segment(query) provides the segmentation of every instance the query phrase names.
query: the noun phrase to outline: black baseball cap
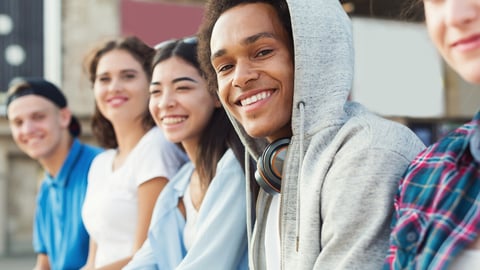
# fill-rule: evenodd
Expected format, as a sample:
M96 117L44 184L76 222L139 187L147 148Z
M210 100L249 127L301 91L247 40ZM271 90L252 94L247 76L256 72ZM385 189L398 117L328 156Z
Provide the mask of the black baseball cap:
M35 95L40 96L47 99L56 105L60 109L67 107L67 102L66 98L59 88L50 82L40 78L23 78L14 84L10 89L14 89L7 94L6 107L8 112L8 107L12 101L20 97L28 95ZM69 127L70 134L74 137L78 137L81 133L81 127L79 122L76 117L72 115Z

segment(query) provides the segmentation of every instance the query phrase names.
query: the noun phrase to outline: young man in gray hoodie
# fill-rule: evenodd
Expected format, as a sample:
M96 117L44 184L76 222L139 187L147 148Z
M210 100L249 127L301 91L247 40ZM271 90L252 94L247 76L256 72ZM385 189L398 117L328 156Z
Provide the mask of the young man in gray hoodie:
M250 269L380 269L387 252L394 195L398 182L409 163L424 146L412 131L404 126L372 114L359 104L347 101L352 84L354 60L351 23L338 0L279 0L248 1L230 0L208 0L206 7L206 15L199 32L199 56L209 80L211 89L217 89L220 98L250 154L258 162L256 178L262 188L253 202L255 213L248 216L255 217L254 224L248 224L250 232Z

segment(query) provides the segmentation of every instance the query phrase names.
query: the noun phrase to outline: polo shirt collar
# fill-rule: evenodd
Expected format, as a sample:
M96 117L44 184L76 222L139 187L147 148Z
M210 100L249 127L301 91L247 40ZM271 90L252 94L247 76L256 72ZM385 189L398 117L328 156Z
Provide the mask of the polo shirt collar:
M73 142L68 155L63 164L57 176L58 177L53 177L48 173L46 173L45 182L47 185L52 186L64 187L68 184L69 176L73 166L75 166L77 160L80 155L82 147L80 142L78 139L74 138Z

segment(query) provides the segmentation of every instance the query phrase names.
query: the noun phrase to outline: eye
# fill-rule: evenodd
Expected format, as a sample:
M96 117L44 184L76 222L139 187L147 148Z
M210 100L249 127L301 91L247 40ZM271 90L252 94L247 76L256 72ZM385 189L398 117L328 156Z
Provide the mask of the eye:
M100 76L102 77L98 77L97 76L96 81L100 82L105 83L110 81L110 78L105 76Z
M150 90L150 95L153 96L157 96L161 94L163 92L159 89L154 89Z
M227 65L220 66L219 68L218 68L216 73L218 74L219 73L225 72L233 68L233 65L229 64Z
M33 114L32 119L36 121L39 121L45 118L45 115L43 114L37 113L39 114Z
M22 125L23 121L19 119L15 119L15 120L10 121L11 125L15 126L16 127L20 127Z
M268 55L272 53L273 51L273 49L263 49L265 50L260 50L262 51L258 52L256 56L260 57Z
M131 79L135 78L136 76L136 74L132 73L127 73L122 76L123 78L128 80Z
M179 85L181 86L177 86L176 89L182 91L191 90L193 87L189 85Z

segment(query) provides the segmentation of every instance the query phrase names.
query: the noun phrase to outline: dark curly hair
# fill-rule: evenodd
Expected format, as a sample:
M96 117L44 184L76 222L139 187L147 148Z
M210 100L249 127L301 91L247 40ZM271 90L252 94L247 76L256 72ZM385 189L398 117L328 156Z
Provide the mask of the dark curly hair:
M211 54L210 43L212 31L217 20L224 12L236 6L244 4L255 3L265 3L270 5L274 8L288 35L293 45L293 38L290 14L289 11L288 6L285 0L208 0L205 6L205 12L203 20L199 28L198 36L199 40L198 49L198 56L200 64L206 75L210 90L215 92L218 90L218 86L215 71L210 61Z
M84 68L88 73L89 79L92 85L95 83L97 67L101 58L107 53L114 50L124 50L130 53L141 65L147 76L147 78L150 82L151 75L150 70L152 57L154 53L154 49L149 46L137 37L133 36L126 37L120 37L102 42L87 55L84 62ZM92 132L95 137L101 146L107 148L114 148L118 147L117 139L111 122L102 115L98 108L96 103L91 124ZM146 131L152 128L155 124L147 106L146 106L142 121L143 127Z

